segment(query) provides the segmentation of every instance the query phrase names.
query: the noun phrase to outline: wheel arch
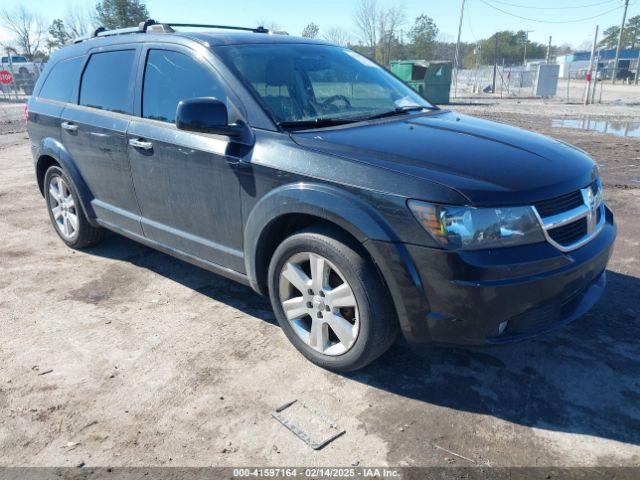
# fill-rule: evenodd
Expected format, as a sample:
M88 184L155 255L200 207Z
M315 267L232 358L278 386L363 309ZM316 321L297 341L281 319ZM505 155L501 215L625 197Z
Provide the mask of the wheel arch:
M82 176L67 151L61 143L51 138L47 138L41 143L35 165L38 188L44 197L44 180L46 172L52 165L56 165L63 169L67 175L71 178L82 208L90 224L94 226L98 226L95 221L96 215L92 207L91 202L93 196Z
M364 244L368 237L388 237L392 235L390 228L376 213L367 211L373 209L352 194L322 185L300 183L292 185L286 185L271 191L254 206L248 216L244 232L245 264L248 275L252 280L255 290L265 293L264 273L265 263L268 270L268 261L279 241L292 233L313 223L322 222L332 224L349 234L359 243Z
M244 236L245 254L245 268L252 287L261 294L268 294L267 273L273 253L282 240L296 231L315 223L327 224L342 231L358 243L378 270L391 295L400 325L404 333L410 335L417 312L426 312L426 301L420 277L411 257L390 226L372 207L354 195L326 186L301 183L278 188L267 195L253 208L247 219Z

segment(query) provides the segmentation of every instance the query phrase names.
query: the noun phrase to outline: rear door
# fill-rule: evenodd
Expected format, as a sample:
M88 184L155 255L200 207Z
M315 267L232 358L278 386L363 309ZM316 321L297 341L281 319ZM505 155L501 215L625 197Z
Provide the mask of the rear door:
M144 234L152 240L203 260L238 271L244 272L242 245L242 217L239 199L240 187L237 171L242 159L250 154L251 148L233 143L225 136L187 132L177 129L174 123L177 105L181 100L197 97L214 97L228 104L230 122L234 121L229 89L204 56L184 47L164 44L148 44L141 54L141 74L137 115L128 127L129 155L136 193L141 209Z
M60 124L60 117L67 103L72 100L77 90L79 76L85 59L84 55L59 61L47 73L41 86L35 96L29 102L29 135L32 145L39 147L42 140L46 138L52 138L60 142L61 137Z
M95 198L92 205L99 219L107 225L141 235L140 212L135 195L127 155L128 151L126 133L133 110L133 101L139 45L119 45L115 47L94 49L90 52L82 74L77 101L66 106L61 117L62 141Z

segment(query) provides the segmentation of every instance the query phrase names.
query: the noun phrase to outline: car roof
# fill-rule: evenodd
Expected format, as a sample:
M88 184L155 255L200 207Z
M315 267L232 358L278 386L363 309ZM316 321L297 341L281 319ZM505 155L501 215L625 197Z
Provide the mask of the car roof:
M178 31L168 35L175 35L193 39L212 46L246 44L271 44L282 43L286 44L297 43L334 45L332 43L324 40L292 36L284 34L273 34L242 32L234 32L210 30L211 31L200 31L196 32L190 31Z
M121 44L127 44L147 42L160 42L187 45L192 42L196 42L207 47L248 44L310 44L336 46L333 43L319 39L314 39L278 34L227 31L223 30L207 30L203 31L178 31L167 33L137 32L124 34L93 37L73 44L68 45L52 54L50 63L56 63L61 60L86 54L89 49L111 46Z

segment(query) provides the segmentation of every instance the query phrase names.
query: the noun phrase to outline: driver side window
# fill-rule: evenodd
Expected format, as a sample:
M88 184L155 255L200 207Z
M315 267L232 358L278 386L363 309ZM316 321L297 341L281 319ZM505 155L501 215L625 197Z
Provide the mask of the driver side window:
M174 123L178 103L182 100L197 97L213 97L227 104L227 97L220 82L212 71L186 54L167 50L151 49L148 53L145 68L143 87L142 116L146 118Z

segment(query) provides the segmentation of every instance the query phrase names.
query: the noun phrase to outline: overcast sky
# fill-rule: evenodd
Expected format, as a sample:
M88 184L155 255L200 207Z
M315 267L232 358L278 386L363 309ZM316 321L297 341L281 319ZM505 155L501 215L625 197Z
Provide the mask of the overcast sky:
M621 21L623 0L467 0L462 36L463 40L470 42L487 37L497 30L533 30L529 39L545 44L551 34L554 44L569 44L575 47L591 42L595 26L599 24L602 29L614 24L618 25ZM159 21L214 23L252 26L261 21L274 22L291 34L298 35L304 26L313 20L322 29L338 26L353 31L352 12L358 0L320 0L316 1L300 0L237 0L233 3L226 0L147 0L146 4L153 18ZM415 17L422 13L432 17L445 37L452 41L457 34L461 0L377 0L380 6L405 5L407 14L407 30ZM57 17L63 17L65 10L71 6L82 9L95 4L94 0L2 0L2 5L11 8L22 4L44 15L48 21ZM630 0L629 16L640 14L640 0ZM544 23L573 21L595 16L599 17L573 23ZM6 38L7 33L0 30L0 39ZM528 18L518 18L512 15Z

